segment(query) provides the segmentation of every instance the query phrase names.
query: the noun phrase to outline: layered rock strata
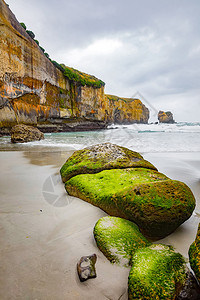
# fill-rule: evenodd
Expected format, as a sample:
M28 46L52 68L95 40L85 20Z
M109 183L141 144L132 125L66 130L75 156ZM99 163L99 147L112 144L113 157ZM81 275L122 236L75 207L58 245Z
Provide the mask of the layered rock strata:
M0 49L0 133L8 133L12 126L21 123L37 126L44 132L61 131L94 130L105 128L108 123L148 123L149 111L139 99L126 99L113 96L106 96L104 93L104 83L93 76L88 75L78 71L50 61L45 55L38 43L33 39L30 36L17 20L4 1L0 0L0 27L1 25L0 38L1 42ZM93 85L86 79L91 77ZM73 72L77 76L71 76Z

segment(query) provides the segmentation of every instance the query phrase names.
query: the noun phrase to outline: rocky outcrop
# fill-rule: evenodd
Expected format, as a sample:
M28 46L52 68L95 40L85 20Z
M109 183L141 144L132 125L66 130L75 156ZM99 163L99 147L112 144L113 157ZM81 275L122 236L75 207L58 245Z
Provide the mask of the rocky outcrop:
M145 299L150 300L154 299L173 300L179 295L184 286L186 282L187 275L186 266L184 259L181 254L175 252L172 247L160 244L155 244L148 247L137 250L133 256L132 261L132 268L129 275L128 284L128 292L130 300L135 299Z
M138 153L130 150L124 147L109 143L104 143L88 147L81 150L75 151L72 156L68 158L64 165L62 167L60 171L62 179L64 183L71 178L79 174L97 173L103 170L131 168L142 167L149 169L158 170L151 163L143 159L143 157Z
M23 125L24 124L20 124L14 126L11 131L11 142L14 143L23 143L27 142L36 141L43 139L44 139L44 134L38 129L31 126Z
M68 159L61 169L61 175L67 191L70 195L78 197L102 209L110 215L127 219L137 224L144 235L155 240L166 236L174 231L179 226L190 217L195 207L195 199L190 189L184 183L170 179L162 173L159 173L153 165L143 159L141 155L128 149L107 143L94 146L77 151Z
M140 248L148 246L151 244L141 233L137 225L127 220L120 218L107 216L102 218L98 220L94 228L94 237L96 241L98 247L103 253L107 258L109 260L113 263L119 264L123 266L130 266L132 257L135 251Z
M195 274L197 279L199 282L200 284L200 223L199 225L195 241L194 241L190 247L189 252L189 258L191 267L193 270Z
M176 253L172 247L161 244L153 244L143 237L135 223L119 218L107 216L98 220L94 228L94 236L98 247L106 257L109 260L113 263L119 264L126 267L131 267L128 284L129 284L129 299L154 299L199 300L200 292L200 288L195 278L186 266L185 260L180 253Z
M44 132L53 131L63 131L88 130L105 128L108 122L125 123L141 122L144 123L148 122L148 110L139 99L125 99L112 96L106 96L104 93L104 83L100 80L94 77L51 61L44 53L38 42L31 38L30 34L19 23L4 1L0 0L0 23L1 27L0 36L1 43L0 48L0 130L3 134L14 125L21 123L37 126Z
M158 115L158 119L160 123L171 123L171 124L175 123L174 119L173 118L173 114L169 111L165 112L163 111L159 111Z
M121 124L142 123L148 123L149 115L149 111L145 105L139 99L135 98L122 98L112 95L106 95L107 109L106 107L107 120L116 124Z
M144 235L154 240L162 238L170 234L185 221L191 216L195 206L195 200L191 191L184 183L167 178L165 175L153 170L142 168L129 168L120 170L121 169L106 170L96 174L84 174L78 175L72 178L65 183L66 190L71 195L82 199L94 205L99 207L107 213L111 215L124 218L136 223Z

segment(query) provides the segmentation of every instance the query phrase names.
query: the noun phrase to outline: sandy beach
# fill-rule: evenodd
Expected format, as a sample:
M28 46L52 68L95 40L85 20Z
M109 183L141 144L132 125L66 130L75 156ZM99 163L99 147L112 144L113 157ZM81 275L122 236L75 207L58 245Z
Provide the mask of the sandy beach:
M69 197L66 193L59 175L60 168L72 151L60 151L52 152L46 151L34 152L9 151L11 152L0 152L1 169L0 184L1 195L0 204L0 249L1 253L0 272L0 299L41 299L76 300L94 299L127 300L127 282L129 269L115 266L111 264L98 249L95 243L92 231L97 220L106 214L99 209L77 198ZM171 178L183 181L191 188L196 198L197 206L194 215L172 234L161 241L172 245L187 258L188 249L195 237L200 217L200 152L186 153L145 153L143 157L156 165L159 170ZM97 278L89 280L81 284L77 275L76 265L81 256L93 254L97 253Z

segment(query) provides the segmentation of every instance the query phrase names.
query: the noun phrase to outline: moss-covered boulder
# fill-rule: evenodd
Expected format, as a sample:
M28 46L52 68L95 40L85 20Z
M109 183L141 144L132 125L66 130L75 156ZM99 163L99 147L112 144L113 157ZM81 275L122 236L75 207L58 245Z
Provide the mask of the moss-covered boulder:
M192 243L189 249L189 258L191 267L193 270L200 284L200 223L199 225L195 241Z
M126 169L120 169L106 170L96 174L83 174L75 176L66 182L65 186L67 191L70 195L78 197L102 209L110 215L125 218L137 224L144 235L155 240L166 236L172 232L180 225L191 216L195 206L195 200L191 191L184 183L170 179L163 174L153 170L142 168L128 168Z
M105 144L100 144L89 147L82 150L75 151L73 155L68 159L62 167L60 171L63 182L65 182L70 179L70 178L79 174L93 173L97 173L103 170L114 169L134 168L141 167L157 170L151 163L143 159L143 157L138 153L123 147L114 144L108 143L103 143Z
M141 234L137 225L127 220L121 218L115 217L107 216L98 220L94 228L94 236L98 247L103 253L107 258L109 260L113 263L117 263L123 266L129 266L130 264L131 258L134 252L139 248L149 246L151 243Z
M174 300L178 296L186 281L186 267L184 259L181 254L175 252L172 247L160 244L155 244L148 247L137 250L133 256L132 261L132 267L129 275L128 284L128 288L129 300L136 299L143 299L150 300L154 299L165 300Z

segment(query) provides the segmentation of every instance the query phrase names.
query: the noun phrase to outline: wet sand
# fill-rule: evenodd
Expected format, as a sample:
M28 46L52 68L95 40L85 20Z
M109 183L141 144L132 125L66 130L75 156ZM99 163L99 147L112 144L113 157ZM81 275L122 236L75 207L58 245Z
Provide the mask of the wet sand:
M0 249L1 253L0 268L0 299L46 299L73 300L98 299L127 300L127 291L128 269L112 265L97 248L92 233L94 225L99 218L106 215L103 211L77 198L68 196L65 191L59 175L59 169L72 152L43 152L0 152L1 169L0 182L1 195L0 200ZM168 237L161 241L172 245L187 258L188 247L194 240L200 218L200 153L147 153L143 156L157 166L159 170L171 178L183 181L190 186L197 200L197 208L192 217ZM97 278L80 284L76 270L76 265L81 256L93 254L97 253Z

